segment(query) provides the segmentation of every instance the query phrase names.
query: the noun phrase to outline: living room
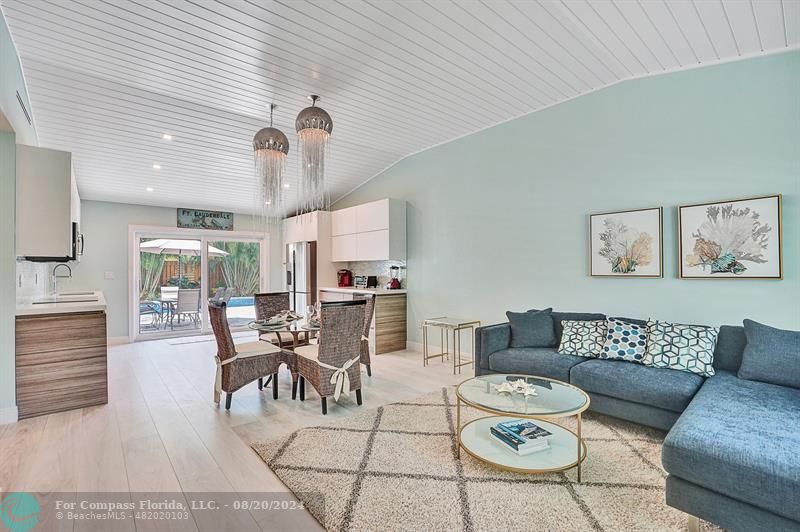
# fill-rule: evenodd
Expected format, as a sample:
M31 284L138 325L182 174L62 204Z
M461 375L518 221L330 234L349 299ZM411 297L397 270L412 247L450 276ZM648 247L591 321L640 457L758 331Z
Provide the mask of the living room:
M800 530L800 460L800 342L800 1L713 1L269 2L98 3L0 0L3 85L0 89L1 282L8 301L0 310L0 499L6 529L235 530L487 530L491 528L561 530ZM41 165L60 160L63 195L47 194ZM66 241L64 253L45 246Z

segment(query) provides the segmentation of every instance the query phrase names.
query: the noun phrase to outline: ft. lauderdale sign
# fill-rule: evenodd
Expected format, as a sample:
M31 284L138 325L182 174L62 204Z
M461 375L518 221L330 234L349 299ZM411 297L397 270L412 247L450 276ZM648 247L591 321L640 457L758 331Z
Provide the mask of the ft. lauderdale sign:
M233 213L229 212L200 210L195 209L177 208L177 227L181 228L204 229L222 230L233 231Z

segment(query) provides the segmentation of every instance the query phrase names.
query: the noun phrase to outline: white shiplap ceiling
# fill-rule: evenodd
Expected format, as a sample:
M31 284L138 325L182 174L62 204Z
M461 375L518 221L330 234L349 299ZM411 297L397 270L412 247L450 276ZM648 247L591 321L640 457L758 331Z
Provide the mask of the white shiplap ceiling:
M249 212L254 207L251 142L254 132L266 125L269 102L279 104L274 122L292 141L287 174L292 185L287 191L290 209L296 200L298 172L294 118L312 93L323 95L320 104L333 116L334 126L327 176L331 198L336 199L409 154L626 79L799 47L800 41L800 0L400 0L281 0L0 0L22 60L41 146L72 151L81 195L87 199L166 206L187 206Z

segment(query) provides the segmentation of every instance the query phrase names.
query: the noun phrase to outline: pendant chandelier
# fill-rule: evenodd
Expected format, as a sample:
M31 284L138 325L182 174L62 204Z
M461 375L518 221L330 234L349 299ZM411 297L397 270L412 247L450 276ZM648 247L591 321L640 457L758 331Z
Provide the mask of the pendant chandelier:
M296 121L302 175L301 184L301 202L299 209L301 213L311 212L315 210L326 209L328 205L324 179L325 167L325 159L333 124L330 116L324 109L315 106L320 97L316 95L310 95L312 105L302 110L298 115Z
M277 223L282 217L283 200L282 196L284 171L286 166L286 159L289 149L289 142L285 134L278 129L273 127L273 111L277 108L277 104L270 104L270 126L257 131L253 139L255 173L257 182L256 207L255 212L261 214L261 219L264 224Z

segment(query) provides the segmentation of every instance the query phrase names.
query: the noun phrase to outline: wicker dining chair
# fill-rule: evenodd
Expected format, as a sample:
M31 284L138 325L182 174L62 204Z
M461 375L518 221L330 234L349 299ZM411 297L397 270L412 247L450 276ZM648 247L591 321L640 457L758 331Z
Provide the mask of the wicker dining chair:
M327 397L333 397L338 401L340 392L349 395L350 390L355 390L358 405L362 405L360 360L361 352L361 339L364 327L366 300L361 300L323 303L320 312L320 336L319 343L295 348L294 369L299 375L299 389L301 402L305 400L305 381L309 382L321 397L322 414L327 414Z
M255 313L257 320L266 320L276 315L289 309L289 292L274 292L272 293L258 293L254 294ZM283 346L292 345L292 339L291 335L285 335L281 344L281 337L274 333L262 333L258 335L260 340Z
M281 363L288 363L285 352L279 347L268 343L258 341L239 344L234 344L229 327L226 312L226 302L211 299L208 303L208 310L217 345L217 375L215 383L214 398L216 404L220 402L222 390L226 393L226 409L230 409L233 392L258 379L259 391L264 387L264 377L268 377L267 385L271 380L273 391L273 398L278 400L278 373Z
M366 365L367 375L371 377L371 362L369 341L371 325L375 309L376 301L376 295L367 295L363 298L366 302L365 309L365 320L361 342L360 359L360 363Z

